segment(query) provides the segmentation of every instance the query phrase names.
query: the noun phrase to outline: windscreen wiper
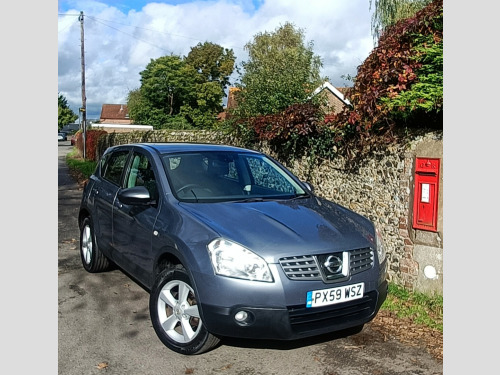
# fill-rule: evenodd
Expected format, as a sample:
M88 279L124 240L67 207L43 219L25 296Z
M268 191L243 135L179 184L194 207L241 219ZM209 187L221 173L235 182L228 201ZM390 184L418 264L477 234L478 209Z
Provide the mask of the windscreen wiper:
M198 199L196 195L192 189L190 189L190 191L195 198L197 200L194 202L198 203Z
M265 198L267 199L260 197L248 197L250 198L239 199L234 201L234 203L241 203L258 202L262 202L276 199L274 198Z
M242 199L236 200L233 202L238 203L261 202L270 201L276 201L293 200L298 199L307 198L310 196L307 194L299 194L301 195L281 196L259 197L250 197Z
M302 194L296 194L296 195L289 198L289 200L295 200L299 199L308 198L310 197L310 195L306 193Z

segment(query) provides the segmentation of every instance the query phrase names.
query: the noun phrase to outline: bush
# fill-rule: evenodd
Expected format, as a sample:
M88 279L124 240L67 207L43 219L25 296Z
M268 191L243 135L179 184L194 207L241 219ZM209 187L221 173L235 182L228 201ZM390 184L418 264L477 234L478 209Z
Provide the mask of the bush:
M369 140L373 134L382 134L395 128L413 127L422 128L442 128L443 92L443 0L435 0L412 17L401 20L387 29L379 40L378 45L358 69L354 85L346 94L353 106L353 110L346 110L336 118L337 126L351 127L360 137Z
M100 137L104 135L104 136L108 134L105 130L95 130L89 129L91 130L86 130L86 139L85 158L89 160L95 161L99 158L98 151L98 141ZM84 146L83 143L83 132L79 131L76 136L76 142L75 144L81 155L83 156L83 150Z
M295 104L290 106L280 113L256 117L250 120L250 126L254 133L258 141L266 141L283 160L289 160L306 155L313 157L319 157L326 158L331 157L334 149L333 139L333 135L322 119L323 115L319 106L310 102L309 103Z

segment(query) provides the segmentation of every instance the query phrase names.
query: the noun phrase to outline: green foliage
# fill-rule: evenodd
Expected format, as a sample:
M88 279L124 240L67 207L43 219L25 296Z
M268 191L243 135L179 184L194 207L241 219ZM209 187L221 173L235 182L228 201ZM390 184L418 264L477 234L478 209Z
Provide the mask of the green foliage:
M141 72L141 88L129 92L127 103L130 116L135 123L151 125L156 129L170 128L174 126L181 129L200 128L210 128L215 126L217 114L222 111L222 99L225 95L224 90L229 83L229 76L233 73L235 57L232 50L225 49L213 43L205 42L192 48L190 53L184 59L177 55L164 56L155 60L151 59L145 70Z
M141 83L140 92L143 100L147 102L149 106L169 116L180 114L180 107L186 102L190 101L196 79L196 71L190 66L186 65L184 61L178 56L171 55L161 57L155 60L151 59L145 70L140 73L141 77Z
M443 4L442 0L435 0L412 17L398 22L387 29L380 39L378 45L358 69L354 85L346 94L354 108L346 110L334 118L331 127L342 130L347 137L351 139L351 145L359 149L374 142L384 142L384 136L391 137L395 127L404 128L410 126L425 128L433 127L442 129L442 80Z
M275 104L280 94L280 83L265 88L266 79L270 81L266 64L258 71L253 64L246 65L252 68L246 77L246 83L256 85L253 92L244 86L238 99L240 109L229 120L244 144L249 145L254 141L267 141L284 160L301 156L310 156L311 166L323 159L333 158L340 152L348 159L358 159L371 150L372 146L391 143L409 127L442 129L443 95L443 0L435 0L410 18L401 20L386 30L377 46L359 68L353 87L347 90L346 95L352 105L339 113L326 115L319 110L320 96L315 96L315 103L297 100L283 109L278 106L265 115L243 116L262 112L253 112L260 104L262 108ZM276 48L272 45L266 46L255 43L259 47L252 56L265 56Z
M417 35L415 39L416 46L412 49L416 54L411 58L422 65L415 71L416 77L416 81L409 89L389 96L381 98L381 103L386 106L395 122L404 123L408 126L416 126L423 123L436 126L435 122L442 123L442 116L435 116L436 113L442 113L443 99L443 39L436 43L432 35L425 36Z
M97 161L87 160L82 159L77 151L73 151L67 155L66 161L69 169L76 172L80 175L85 179L88 179L95 170L97 165Z
M230 83L229 78L234 69L235 59L234 53L232 49L228 49L216 44L208 42L202 43L204 44L199 43L194 47L192 47L188 55L185 59L186 64L191 66L200 74L200 83L209 82L215 82L219 83L221 90L224 91Z
M63 126L74 122L78 117L69 107L67 100L63 95L59 93L58 96L58 130L61 130Z
M419 292L411 292L404 288L393 283L389 283L388 295L381 308L387 310L395 312L399 318L411 318L415 323L425 325L429 327L443 332L443 297L439 295L430 296Z
M243 63L244 72L241 78L240 90L237 98L238 106L234 114L241 119L281 112L292 104L306 102L312 91L321 83L319 72L321 65L320 57L314 55L312 49L313 43L304 44L304 32L300 29L295 29L291 23L287 23L273 31L255 34L253 41L246 44L245 48L249 54L249 60Z
M370 10L374 2L374 11L372 15L371 27L374 40L378 40L385 30L396 23L400 20L413 17L417 11L428 5L431 0L370 0Z
M156 129L169 129L188 130L193 129L193 125L187 120L185 116L181 113L181 114L174 116L168 116L164 122Z
M218 82L206 82L204 83L195 85L195 89L193 93L195 102L191 104L186 104L181 107L180 113L192 124L194 128L213 128L217 120L217 114L222 111L221 95L222 97L221 88Z
M156 108L153 103L146 99L142 94L140 89L135 89L137 90L130 91L128 95L127 103L130 118L132 118L134 123L139 124L152 125L155 129L159 129L170 120L169 119L176 116L170 116L165 112L164 108Z
M232 111L227 121L233 128L244 144L248 146L257 141L267 141L284 160L290 160L306 152L313 157L328 154L332 151L331 145L325 146L331 138L327 134L330 130L323 126L321 109L319 105L320 97L310 98L312 91L322 83L319 73L321 65L319 57L314 55L312 42L305 45L303 31L294 27L290 22L271 32L258 33L245 47L249 53L249 60L243 63L244 72L236 95L237 107Z
M329 128L322 120L323 115L319 106L311 102L293 104L280 113L258 116L250 120L249 125L258 141L266 141L280 157L283 160L290 161L297 157L307 154L313 158L319 157L324 158L331 157L334 149L333 141L334 137Z

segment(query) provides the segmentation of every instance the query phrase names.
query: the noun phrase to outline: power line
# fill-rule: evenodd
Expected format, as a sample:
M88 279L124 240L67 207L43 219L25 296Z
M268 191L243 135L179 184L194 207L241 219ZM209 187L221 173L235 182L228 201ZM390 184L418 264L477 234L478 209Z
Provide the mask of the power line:
M107 25L106 26L113 28L110 26L105 24L104 22L109 22L128 27L134 27L132 28L148 31L154 32L160 34L168 35L197 41L202 42L203 42L203 40L196 38L165 32L164 32L152 29L145 28L137 26L133 26L113 21L100 19L95 17L90 17L93 19L97 21L97 20L104 21L100 23Z
M205 42L206 40L201 39L178 34L170 33L147 28L137 26L133 26L126 24L114 21L107 19L102 19L97 17L86 15L86 19L91 19L98 23L117 31L123 34L162 50L169 53L174 53L171 51L169 51L157 45L143 39L137 37L132 34L123 31L108 24L111 23L124 26L133 28L138 30L142 30L152 32L159 34L167 35L182 38L191 40L199 42ZM58 14L64 16L79 16L79 14ZM244 50L244 48L238 47L231 47L234 49Z
M131 37L142 42L150 45L157 48L162 50L168 53L174 53L171 51L169 51L163 48L149 42L145 40L138 38L135 36L131 34L124 32L121 30L111 26L99 21L97 18L89 16L86 17L89 18L95 21L96 22L115 30L121 33Z
M123 31L119 29L106 23L112 23L140 30L148 31L153 32L159 34L167 35L192 40L199 42L203 42L208 41L196 38L178 34L170 33L142 27L136 26L132 26L127 24L114 21L107 19L103 19L96 17L86 15L86 17L93 20L98 23L117 31L123 34L133 38L141 42L145 43L162 50L162 51L173 54L173 51L170 51L163 48L146 40L139 38L132 34ZM330 66L335 66L338 64L328 63L322 63L323 67ZM64 16L79 16L79 14L58 14ZM245 49L241 47L231 47L231 49L238 49L244 51Z
M77 17L74 22L67 25L67 26L60 30L58 30L58 34L62 32L70 27L74 24L78 22L79 22L79 20L80 14L57 14L60 16L66 16Z

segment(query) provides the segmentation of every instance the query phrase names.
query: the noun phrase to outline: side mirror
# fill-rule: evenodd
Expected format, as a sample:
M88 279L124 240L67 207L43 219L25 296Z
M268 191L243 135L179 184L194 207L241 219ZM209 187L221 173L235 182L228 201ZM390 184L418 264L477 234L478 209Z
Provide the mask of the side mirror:
M311 183L307 182L303 182L303 183L308 190L312 193L314 194L314 187Z
M150 195L150 194L146 187L142 186L137 186L135 187L121 189L118 194L118 199L123 203L129 205L146 205L153 204L154 202Z

